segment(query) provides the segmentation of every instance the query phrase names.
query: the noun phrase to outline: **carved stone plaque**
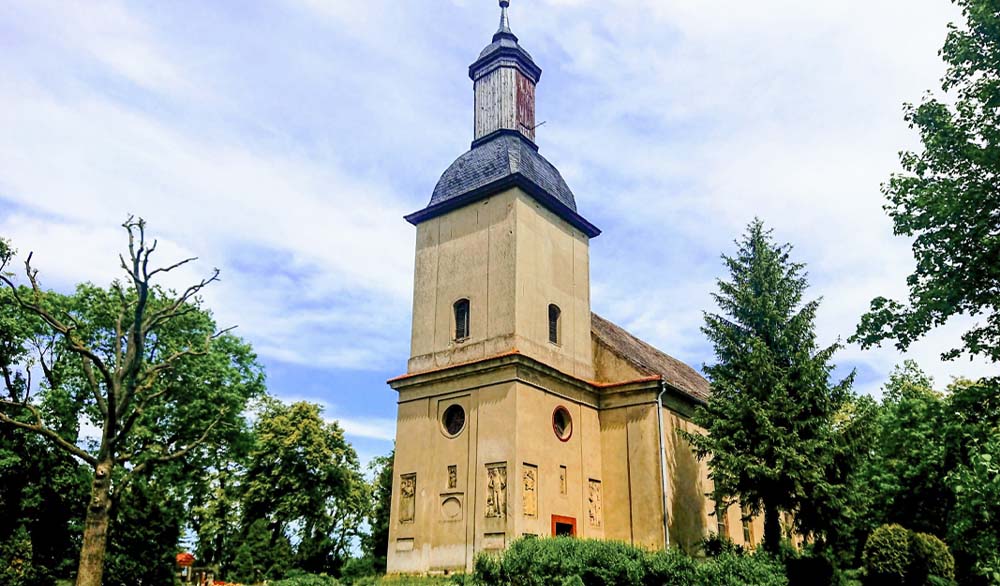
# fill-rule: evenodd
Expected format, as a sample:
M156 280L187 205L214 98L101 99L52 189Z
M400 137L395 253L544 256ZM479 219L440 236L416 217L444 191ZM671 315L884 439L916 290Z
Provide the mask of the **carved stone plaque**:
M399 519L401 523L411 523L414 521L415 513L416 474L409 474L401 475L400 490Z
M485 518L506 518L507 508L507 474L506 463L487 464L487 492Z
M537 492L538 474L537 466L528 464L524 464L522 477L523 483L523 513L526 518L537 518L538 510Z
M448 465L448 489L453 489L457 488L457 465Z
M603 507L601 485L601 481L590 479L588 490L588 515L590 526L595 527L600 527L602 522Z

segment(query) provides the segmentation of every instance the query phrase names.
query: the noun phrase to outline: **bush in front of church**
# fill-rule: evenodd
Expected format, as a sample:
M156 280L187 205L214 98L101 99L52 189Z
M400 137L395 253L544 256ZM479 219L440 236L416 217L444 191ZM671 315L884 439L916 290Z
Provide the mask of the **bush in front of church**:
M549 586L556 585L605 586L788 586L781 563L763 555L736 555L728 554L698 562L678 550L652 552L620 542L563 538L527 538L514 541L506 552L493 554L482 554L477 557L473 577L476 584L483 586Z
M862 562L865 572L865 586L903 586L906 581L907 572L912 563L912 556L910 546L910 532L898 524L880 526L871 533L863 549Z
M899 525L883 525L871 533L863 551L863 565L865 573L865 584L873 586L926 586L947 586L954 583L955 561L946 544L938 538L929 534L912 532Z

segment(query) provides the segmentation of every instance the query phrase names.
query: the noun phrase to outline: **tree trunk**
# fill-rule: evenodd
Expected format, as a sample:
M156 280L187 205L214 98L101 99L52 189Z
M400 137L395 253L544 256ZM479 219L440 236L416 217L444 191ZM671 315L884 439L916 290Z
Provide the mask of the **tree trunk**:
M765 515L764 524L764 550L769 553L776 555L779 553L781 538L781 529L779 511L776 507L770 504L765 504L764 511Z
M101 586L107 542L107 537L110 518L110 496L111 474L113 463L110 459L100 461L95 470L91 496L87 509L80 559L77 576L76 586Z

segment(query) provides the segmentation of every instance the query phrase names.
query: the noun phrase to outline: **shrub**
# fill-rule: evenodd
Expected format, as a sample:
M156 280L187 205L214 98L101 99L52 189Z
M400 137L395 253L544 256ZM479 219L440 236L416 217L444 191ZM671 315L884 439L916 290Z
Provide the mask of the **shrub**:
M870 535L864 547L862 555L862 564L865 571L864 585L869 586L903 586L906 582L907 573L912 563L912 557L910 545L910 532L901 526L893 524L880 526Z
M702 564L698 568L698 583L702 586L787 586L788 582L781 563L763 553L756 553L752 555L745 555L723 554Z
M914 586L921 586L931 583L931 577L938 578L934 582L938 584L950 584L954 582L955 572L955 561L946 544L938 538L932 535L924 533L912 533L910 542L912 561L908 574L908 583Z
M306 574L303 574L268 583L272 586L340 586L340 582L333 578L325 575Z
M780 563L763 555L745 555L725 554L699 564L678 550L651 552L621 542L554 538L554 539L518 539L503 554L481 554L475 561L474 583L484 586L788 586Z
M665 552L648 553L645 561L646 571L644 582L644 586L688 586L697 583L697 567L694 561L679 550L673 549Z
M22 525L13 534L7 542L0 543L0 584L11 586L29 586L37 583L39 578L32 560L33 552L31 539L26 529Z

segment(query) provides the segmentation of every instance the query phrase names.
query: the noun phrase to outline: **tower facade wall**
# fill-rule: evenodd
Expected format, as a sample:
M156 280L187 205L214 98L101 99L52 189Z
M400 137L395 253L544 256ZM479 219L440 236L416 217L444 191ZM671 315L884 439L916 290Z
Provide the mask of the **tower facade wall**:
M414 373L458 364L516 350L576 376L587 379L593 378L590 331L589 240L584 234L530 198L521 189L514 188L419 224L417 232L411 353L407 372ZM455 302L469 299L469 338L456 340ZM549 338L549 305L556 305L560 310L558 342L552 343Z

